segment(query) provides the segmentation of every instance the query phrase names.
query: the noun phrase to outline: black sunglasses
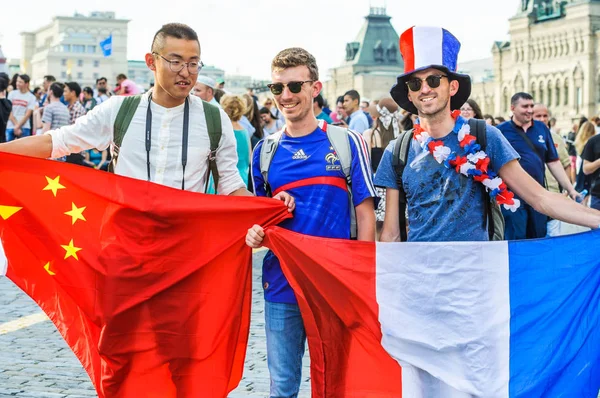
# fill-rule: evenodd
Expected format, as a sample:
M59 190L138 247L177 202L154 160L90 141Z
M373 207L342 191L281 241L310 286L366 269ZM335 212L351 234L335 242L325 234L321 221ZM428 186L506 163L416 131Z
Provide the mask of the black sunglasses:
M282 83L276 83L268 84L267 87L269 88L273 95L281 95L286 85L292 93L296 94L300 92L304 83L311 83L315 81L311 80L308 80L306 81L296 81L290 82L286 84Z
M441 80L443 78L447 78L447 75L428 75L425 79L413 78L409 79L406 83L409 89L414 92L420 91L422 87L422 81L426 81L428 86L431 88L436 88L440 86Z

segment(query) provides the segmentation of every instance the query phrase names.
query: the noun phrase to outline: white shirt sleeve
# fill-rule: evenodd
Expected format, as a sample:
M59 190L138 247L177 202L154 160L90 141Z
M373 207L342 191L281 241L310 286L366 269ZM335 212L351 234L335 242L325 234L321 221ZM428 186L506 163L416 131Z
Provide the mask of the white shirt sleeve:
M219 180L217 189L219 194L228 195L240 188L246 188L237 168L238 157L237 154L236 142L231 121L224 111L220 108L220 113L222 129L222 137L216 155L217 168L219 173Z
M46 133L51 135L53 147L51 157L56 158L94 148L101 150L105 150L111 143L113 139L113 126L116 118L116 114L124 97L115 96L109 100L97 106L85 115L77 118L75 124L52 130Z

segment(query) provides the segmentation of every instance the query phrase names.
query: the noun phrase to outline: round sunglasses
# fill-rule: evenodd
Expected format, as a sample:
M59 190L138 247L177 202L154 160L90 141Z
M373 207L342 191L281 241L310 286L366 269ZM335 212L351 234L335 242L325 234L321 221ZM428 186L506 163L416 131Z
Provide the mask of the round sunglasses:
M293 81L286 84L284 83L272 83L267 85L273 95L281 95L286 85L292 93L296 94L300 92L304 83L311 83L315 81L311 80L308 80L306 81Z
M409 89L414 92L420 91L422 87L422 81L426 81L428 86L431 88L436 88L440 86L441 80L443 78L447 78L447 75L428 75L425 79L413 78L409 79L406 83Z

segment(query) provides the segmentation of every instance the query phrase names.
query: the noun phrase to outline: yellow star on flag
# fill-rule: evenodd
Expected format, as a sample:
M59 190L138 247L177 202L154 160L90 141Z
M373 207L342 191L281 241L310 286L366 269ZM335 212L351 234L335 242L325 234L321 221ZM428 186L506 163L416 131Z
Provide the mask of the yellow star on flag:
M22 207L6 206L0 205L0 217L1 217L5 220L6 220L16 213L22 209Z
M62 185L60 184L59 179L60 181L60 176L58 176L54 179L52 179L46 176L46 181L47 179L48 185L42 190L51 190L55 198L57 195L57 191L61 189L67 189Z
M50 276L52 276L57 275L52 271L50 269L50 262L48 262L44 267L44 268Z
M70 242L68 245L61 245L62 248L66 250L66 253L64 259L66 259L70 257L74 257L77 261L78 259L77 252L83 249L79 248L78 248L74 246L74 243L72 238Z
M74 225L77 220L87 221L83 215L83 211L87 208L85 207L77 208L77 207L73 202L72 204L72 210L64 213L64 214L72 217L72 225Z

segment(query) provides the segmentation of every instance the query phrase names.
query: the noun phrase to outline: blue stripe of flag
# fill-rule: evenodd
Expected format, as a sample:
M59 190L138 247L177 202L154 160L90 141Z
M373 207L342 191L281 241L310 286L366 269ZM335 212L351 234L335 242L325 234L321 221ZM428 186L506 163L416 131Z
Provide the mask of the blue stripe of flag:
M510 397L588 397L597 398L600 387L600 231L596 231L552 239L509 242L511 329L510 346Z

